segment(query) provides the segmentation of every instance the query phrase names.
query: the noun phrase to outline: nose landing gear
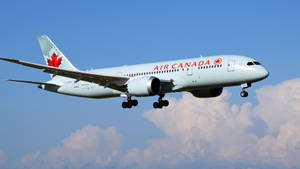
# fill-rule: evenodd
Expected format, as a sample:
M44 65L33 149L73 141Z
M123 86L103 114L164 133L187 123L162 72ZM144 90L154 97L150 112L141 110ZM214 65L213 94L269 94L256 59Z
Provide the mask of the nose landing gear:
M163 96L164 98L165 94L160 94L159 97L158 102L154 102L153 105L153 106L155 109L160 108L160 109L165 106L166 108L169 104L169 101L167 100L163 100Z
M241 97L247 97L248 96L248 92L244 90L247 88L251 87L251 83L243 83L245 84L241 84L242 90L240 94Z
M241 97L247 97L248 96L248 92L246 91L242 91L240 94Z

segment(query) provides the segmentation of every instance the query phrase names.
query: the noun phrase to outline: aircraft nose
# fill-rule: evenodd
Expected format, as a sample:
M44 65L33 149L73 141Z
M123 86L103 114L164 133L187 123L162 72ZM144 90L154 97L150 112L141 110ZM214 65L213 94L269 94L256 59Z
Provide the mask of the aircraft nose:
M261 73L259 73L261 78L264 79L268 77L269 76L269 72L264 68L259 72Z

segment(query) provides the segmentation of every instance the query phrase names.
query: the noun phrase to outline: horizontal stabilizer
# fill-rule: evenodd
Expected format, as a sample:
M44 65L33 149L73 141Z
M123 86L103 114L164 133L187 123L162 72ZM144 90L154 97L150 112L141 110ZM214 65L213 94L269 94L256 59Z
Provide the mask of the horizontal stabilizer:
M51 83L41 82L29 81L21 80L7 79L1 79L4 80L14 82L26 83L33 84L44 85L55 86L59 87L61 85Z

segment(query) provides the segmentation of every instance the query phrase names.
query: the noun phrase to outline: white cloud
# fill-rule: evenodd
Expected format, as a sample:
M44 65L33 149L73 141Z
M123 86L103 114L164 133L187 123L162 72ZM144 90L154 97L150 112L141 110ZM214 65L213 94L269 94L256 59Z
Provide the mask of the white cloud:
M181 99L169 98L170 102L170 106L166 109L146 111L143 116L154 123L165 134L165 138L148 140L147 144L145 149L134 148L122 151L122 140L120 135L114 128L102 129L96 126L87 126L71 134L70 136L63 140L62 145L52 149L48 152L44 154L37 152L23 156L19 164L24 168L107 168L153 168L176 167L182 164L193 162L211 161L212 165L216 162L230 164L230 166L242 163L248 164L252 166L261 165L273 165L277 167L300 167L300 123L300 79L294 79L272 86L263 87L257 91L258 106L253 106L249 103L245 103L239 106L230 104L228 100L232 95L225 90L221 97L206 99L195 98L190 93L184 93ZM258 137L253 130L257 118L265 122L267 129L264 136Z
M299 162L300 156L300 125L297 125L295 121L291 121L289 122L284 124L280 126L280 130L278 135L274 136L269 134L265 136L257 142L256 146L257 154L259 161L263 163L271 163L282 164L287 167L300 167L300 160Z
M141 151L134 149L127 152L127 156L134 157L129 159L132 163L133 160L141 166L147 165L158 164L162 163L173 166L185 162L194 162L205 159L210 160L243 160L242 158L247 156L253 145L257 142L258 138L253 134L247 132L247 129L253 125L250 117L254 115L251 110L251 104L245 103L240 107L236 105L231 105L227 102L231 95L225 91L221 97L210 99L200 99L194 98L190 93L185 93L182 98L178 100L174 99L169 99L171 102L171 106L165 109L159 110L153 110L145 113L144 116L158 126L168 136L163 139L150 140L145 150Z
M250 103L245 103L240 106L234 105L230 105L228 101L230 94L225 91L221 97L209 99L198 99L187 93L185 93L181 99L171 99L171 106L166 109L158 110L153 110L143 113L145 117L150 120L165 133L167 137L162 139L150 140L145 150L132 149L127 152L128 156L135 157L136 160L129 159L127 162L136 162L140 166L158 164L163 163L169 165L175 165L189 161L196 162L194 161L208 160L238 163L243 162L255 165L267 164L268 165L276 165L284 167L300 167L300 127L300 79L294 79L272 86L263 87L257 91L258 106L252 107ZM261 139L249 130L254 124L254 119L259 118L265 122L267 126L267 132Z
M19 168L30 168L34 169L43 168L55 168L59 169L64 168L80 168L87 167L91 168L98 167L103 167L111 165L116 161L115 158L118 158L122 144L121 143L121 137L119 133L114 128L102 129L97 126L91 126L89 125L71 134L70 136L63 140L62 145L52 149L47 153L45 155L41 155L39 152L28 154L22 157L18 165Z
M294 120L298 126L300 123L300 78L286 81L274 86L268 86L260 88L257 92L257 96L258 104L256 111L261 118L266 122L269 128L269 132L275 133L278 132L281 125L290 121Z

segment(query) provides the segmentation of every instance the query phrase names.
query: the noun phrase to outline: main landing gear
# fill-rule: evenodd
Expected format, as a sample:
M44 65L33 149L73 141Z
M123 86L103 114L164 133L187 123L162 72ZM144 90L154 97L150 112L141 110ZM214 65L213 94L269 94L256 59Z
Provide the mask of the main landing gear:
M241 84L242 90L240 94L241 97L247 97L248 96L248 92L244 90L247 88L251 87L251 83L243 83L245 84Z
M169 105L169 101L167 100L163 100L163 96L164 98L165 94L160 94L159 97L158 102L155 102L154 101L153 106L155 109L160 108L160 110L163 106L167 107Z
M122 102L122 108L132 108L133 105L134 107L138 105L138 101L134 99L135 100L131 100L131 97L127 97L127 101Z

